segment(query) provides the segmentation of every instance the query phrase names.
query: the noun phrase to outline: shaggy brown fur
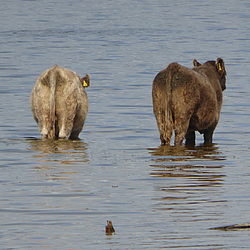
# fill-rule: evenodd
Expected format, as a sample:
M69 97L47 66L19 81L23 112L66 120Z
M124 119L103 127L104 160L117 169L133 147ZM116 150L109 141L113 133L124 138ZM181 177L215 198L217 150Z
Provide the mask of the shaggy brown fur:
M195 67L191 69L187 68L176 63L169 64L167 68L159 72L153 81L152 94L154 112L156 119L160 135L162 145L170 145L170 142L173 129L175 132L175 145L181 145L184 139L186 138L186 143L191 144L195 144L195 131L199 131L204 137L204 142L212 142L212 137L219 120L222 103L222 91L226 89L226 72L224 62L220 57L215 61L208 61L202 65L196 60L193 61Z
M88 110L88 102L87 95L84 88L90 86L90 76L86 75L85 77L81 78L73 71L55 65L51 68L43 72L39 77L31 93L31 108L34 119L38 123L40 132L43 138L62 138L62 139L70 137L72 139L77 139L84 125Z

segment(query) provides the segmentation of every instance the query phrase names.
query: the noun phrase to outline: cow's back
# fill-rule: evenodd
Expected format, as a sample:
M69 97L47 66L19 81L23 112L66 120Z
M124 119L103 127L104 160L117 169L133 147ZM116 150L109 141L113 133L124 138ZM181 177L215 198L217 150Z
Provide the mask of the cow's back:
M71 132L77 130L77 136L82 128L88 111L88 102L87 95L83 86L82 86L80 77L73 71L55 65L51 68L45 71L39 76L31 94L31 107L33 116L39 125L40 131L43 137L50 136L50 131L54 125L54 135L51 135L51 138L57 137L61 138L65 138L69 136Z

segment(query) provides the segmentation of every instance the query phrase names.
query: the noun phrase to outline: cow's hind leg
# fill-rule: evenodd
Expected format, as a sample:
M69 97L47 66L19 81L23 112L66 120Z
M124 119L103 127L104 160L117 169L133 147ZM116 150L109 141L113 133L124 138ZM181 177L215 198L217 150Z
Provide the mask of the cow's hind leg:
M170 143L172 135L173 128L172 121L162 121L162 122L159 127L160 136L161 144L164 145L170 145Z
M164 145L170 145L171 138L172 134L172 127L168 127L166 126L163 131L160 132L160 136L161 144Z
M70 135L69 139L76 140L80 138L78 137L80 133L82 130L82 128L83 126L77 130L72 132Z
M68 139L69 136L72 130L73 124L73 116L71 113L69 116L67 112L58 112L57 117L57 126L58 124L57 131L59 140L60 139Z
M74 123L72 131L69 138L73 140L76 140L80 138L78 137L83 128L84 124L84 121L80 122L82 123Z
M47 139L48 137L48 129L45 127L43 127L41 131L41 135L43 139Z
M49 136L49 125L50 127L49 117L48 113L43 114L39 115L38 122L40 132L43 139L47 139Z
M184 118L179 118L175 119L175 145L182 145L183 141L184 140L188 130L189 124L189 117L182 117Z
M68 98L66 98L65 103L60 103L56 106L60 108L57 109L56 115L58 120L58 132L59 130L58 138L61 139L68 139L68 138L72 131L73 127L74 119L75 117L77 104L73 95L72 95Z
M160 134L161 145L170 145L171 138L173 129L173 122L171 117L172 117L169 110L164 110L166 109L155 112L155 115L159 132Z
M62 120L58 122L59 131L58 138L61 139L68 139L69 136L71 132L73 125L73 121L71 120L67 120L67 117L66 119L62 119Z

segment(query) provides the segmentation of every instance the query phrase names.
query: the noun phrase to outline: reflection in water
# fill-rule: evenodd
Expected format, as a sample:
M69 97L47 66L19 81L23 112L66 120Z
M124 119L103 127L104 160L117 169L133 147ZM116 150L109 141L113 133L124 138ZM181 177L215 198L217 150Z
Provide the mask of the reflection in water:
M161 146L155 149L149 149L149 151L152 156L152 161L154 162L151 166L152 168L151 177L159 179L156 181L155 190L163 191L160 195L160 197L155 197L152 199L159 201L156 205L157 209L166 210L182 211L196 211L196 213L200 203L212 203L225 202L219 198L217 199L216 198L220 188L222 187L224 175L222 172L224 166L221 163L225 158L219 150L219 148L214 144L209 147L204 146L194 147L187 147L183 146L179 147L173 147ZM195 217L198 215L191 215Z
M80 173L78 168L71 168L78 165L82 170L82 164L86 165L89 161L87 153L87 144L79 140L48 140L32 138L26 139L29 143L28 150L35 152L33 155L34 159L34 163L32 163L33 169L35 169L41 178L46 180L50 186L52 181L59 181L72 179Z
M161 146L155 149L149 149L150 153L152 156L156 156L158 158L152 159L158 162L165 161L184 161L202 159L216 160L217 161L221 160L225 160L225 158L216 146L216 144L212 144L210 147L201 145L202 146L181 146L177 147L171 146Z
M42 159L40 161L54 162L54 163L58 162L61 164L71 165L79 163L84 163L89 161L88 158L86 151L87 151L87 144L82 142L81 140L47 140L31 138L26 140L29 141L30 145L29 150L38 152L34 156Z

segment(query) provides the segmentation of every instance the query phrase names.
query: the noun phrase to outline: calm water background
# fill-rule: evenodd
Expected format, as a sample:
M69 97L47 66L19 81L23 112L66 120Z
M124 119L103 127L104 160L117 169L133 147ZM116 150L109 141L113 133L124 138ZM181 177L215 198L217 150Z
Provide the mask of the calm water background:
M250 230L232 231L215 231L208 228L225 225L250 222L250 125L250 96L250 4L248 0L214 1L210 0L188 1L184 0L166 1L161 0L147 1L94 0L74 1L27 1L9 0L1 2L0 13L0 82L0 249L201 249L249 249ZM156 74L171 62L176 61L185 66L192 67L192 58L202 62L215 59L220 56L225 60L228 76L220 122L214 136L214 146L202 147L202 136L197 135L197 145L193 148L160 147L159 136L152 110L151 91L152 82ZM31 115L29 99L31 91L40 73L57 63L59 66L68 68L83 76L88 72L91 76L91 88L87 89L90 106L89 113L79 141L42 141L36 124ZM116 231L116 235L106 236L104 230L107 220L112 220Z

